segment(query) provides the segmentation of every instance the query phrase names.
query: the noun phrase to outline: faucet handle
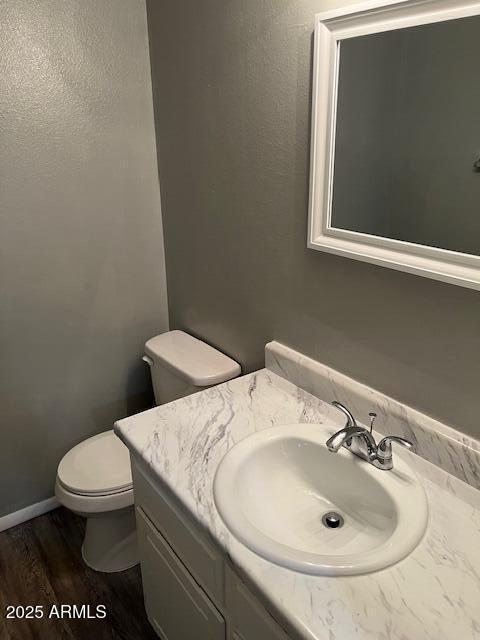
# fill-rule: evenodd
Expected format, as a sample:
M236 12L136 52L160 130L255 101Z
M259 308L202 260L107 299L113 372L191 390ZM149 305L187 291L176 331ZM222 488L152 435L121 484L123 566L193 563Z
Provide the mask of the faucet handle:
M347 422L346 427L356 427L357 425L356 421L353 415L347 407L341 403L335 400L331 402L331 404L342 412L347 418Z
M382 468L389 469L393 468L392 455L392 443L400 444L402 446L410 450L415 450L415 445L410 441L398 436L386 436L377 444L377 460L382 466Z

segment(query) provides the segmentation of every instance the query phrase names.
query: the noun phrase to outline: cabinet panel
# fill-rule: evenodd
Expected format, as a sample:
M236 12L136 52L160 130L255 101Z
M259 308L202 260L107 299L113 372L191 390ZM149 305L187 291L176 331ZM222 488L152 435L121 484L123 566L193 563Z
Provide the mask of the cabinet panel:
M231 569L227 567L226 578L226 606L229 613L230 626L229 631L229 640L288 640L288 637L283 630L263 607Z
M135 504L144 511L197 581L205 590L216 604L221 608L224 602L224 561L219 551L209 542L205 533L200 528L193 518L181 512L164 490L154 483L140 463L132 456L131 462L133 475Z
M141 509L137 507L137 527L145 605L150 622L163 640L225 640L225 621L216 608L203 591L196 583Z

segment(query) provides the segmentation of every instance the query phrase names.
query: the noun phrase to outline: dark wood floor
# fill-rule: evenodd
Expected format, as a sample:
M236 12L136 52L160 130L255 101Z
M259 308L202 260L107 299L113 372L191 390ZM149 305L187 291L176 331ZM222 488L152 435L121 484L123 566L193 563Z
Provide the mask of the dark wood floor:
M139 566L117 574L99 573L89 569L83 562L80 552L84 528L84 520L62 508L13 528L0 534L0 640L158 640L145 615ZM85 619L75 620L46 618L53 604L88 604L92 613L98 605L106 605L106 619ZM45 618L34 620L5 620L7 605L43 605Z

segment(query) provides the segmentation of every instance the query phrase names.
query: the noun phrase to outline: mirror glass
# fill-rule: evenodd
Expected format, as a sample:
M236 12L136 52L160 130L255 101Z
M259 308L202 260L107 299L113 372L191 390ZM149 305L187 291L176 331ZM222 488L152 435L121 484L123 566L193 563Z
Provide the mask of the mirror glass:
M480 256L480 16L464 18L346 39L339 43L340 47L332 204L329 227Z

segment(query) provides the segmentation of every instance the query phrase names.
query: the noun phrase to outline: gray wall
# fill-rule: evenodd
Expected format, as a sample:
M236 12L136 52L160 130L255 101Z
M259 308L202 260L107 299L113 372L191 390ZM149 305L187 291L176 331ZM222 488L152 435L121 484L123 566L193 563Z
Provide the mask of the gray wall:
M473 171L473 163L480 151L480 84L478 80L477 50L480 37L480 16L461 19L345 40L341 45L333 207L332 216L333 226L479 255L480 251L480 173Z
M167 327L166 293L160 203L156 159L145 6L143 0L3 0L0 4L0 398L1 413L0 481L0 516L52 496L56 467L61 456L81 439L111 427L114 420L148 406L152 397L147 373L139 360L144 340Z
M480 424L476 416L480 371L480 293L306 249L311 83L312 29L314 13L336 4L313 0L203 0L147 2L151 49L168 276L170 320L172 327L183 328L215 344L240 361L246 372L264 365L263 344L274 338L461 429L480 437Z

